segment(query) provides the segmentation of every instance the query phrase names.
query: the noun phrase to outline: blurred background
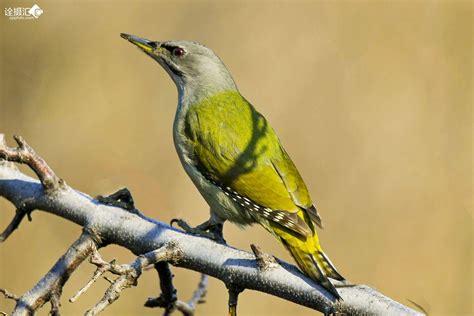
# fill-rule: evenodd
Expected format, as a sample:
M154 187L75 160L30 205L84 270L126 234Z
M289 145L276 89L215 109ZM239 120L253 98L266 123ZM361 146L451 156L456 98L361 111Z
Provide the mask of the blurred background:
M126 185L132 192L139 209L149 216L165 222L180 216L195 225L207 219L209 209L180 166L172 141L172 125L177 99L176 87L159 65L118 36L122 31L156 40L185 39L202 42L216 51L231 71L243 95L269 119L302 174L321 213L326 227L320 234L324 248L343 275L353 282L366 284L405 304L415 300L432 315L467 315L472 313L472 128L472 3L459 1L321 2L87 1L40 1L36 3L45 11L39 19L11 21L5 15L0 18L1 72L0 133L5 133L11 146L13 134L22 135L69 185L91 195L111 193ZM0 285L19 295L30 289L79 235L81 227L43 212L33 212L33 222L25 222L0 249ZM139 286L125 291L119 301L106 310L103 315L156 315L162 312L142 307L147 297L158 295L158 278L152 270L139 279ZM68 281L61 301L64 315L79 315L99 301L108 284L100 280L74 305L67 301L92 275L94 268L86 262ZM239 301L239 315L311 315L313 311L261 293L245 291ZM245 232L228 223L224 233L230 245L247 250L252 242L282 259L293 262L282 246L260 227L251 227ZM227 311L227 293L221 281L211 279L206 304L198 306L197 315L224 315ZM188 300L199 279L199 274L174 268L179 297ZM105 258L128 262L135 256L113 245L102 251ZM4 228L13 216L14 207L0 199L0 229ZM34 5L31 1L1 1L2 8ZM14 304L0 296L0 310L11 312ZM39 313L48 314L49 305Z

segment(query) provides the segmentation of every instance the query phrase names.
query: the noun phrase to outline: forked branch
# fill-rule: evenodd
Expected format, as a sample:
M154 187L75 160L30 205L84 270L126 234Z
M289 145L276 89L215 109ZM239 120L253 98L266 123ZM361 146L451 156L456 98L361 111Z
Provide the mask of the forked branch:
M50 312L54 315L59 314L59 300L64 285L70 276L90 253L96 248L97 240L92 232L84 231L78 240L75 241L67 251L56 263L46 275L29 291L17 299L17 302L12 316L29 315L41 307L50 300L52 307Z
M58 178L53 171L44 160L26 142L21 136L13 136L18 145L18 148L9 148L5 143L3 133L0 137L0 158L11 162L15 162L28 165L36 174L46 190L54 190L59 188L65 184L62 179Z
M103 260L97 252L95 254L95 259L90 261L98 266L98 268L105 267L104 271L109 271L120 276L116 280L112 282L102 299L92 308L87 311L85 315L90 316L96 315L118 299L122 290L137 285L138 279L142 273L143 269L158 262L172 262L180 259L181 253L179 249L174 244L170 243L156 250L141 255L129 265L118 265L114 263L109 263Z

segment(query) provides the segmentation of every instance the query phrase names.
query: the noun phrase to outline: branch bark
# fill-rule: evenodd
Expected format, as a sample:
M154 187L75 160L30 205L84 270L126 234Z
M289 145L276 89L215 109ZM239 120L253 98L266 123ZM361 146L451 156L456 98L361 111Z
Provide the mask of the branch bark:
M71 274L96 247L96 241L93 235L86 231L73 244L61 258L56 263L51 269L33 288L18 299L12 316L30 315L39 308L49 301L51 302L51 314L55 315L59 315L59 299L61 295L63 287Z
M134 212L118 207L103 204L81 192L72 189L52 173L53 177L46 177L51 169L37 168L47 166L43 159L30 163L17 159L9 159L8 155L16 152L3 149L0 142L0 158L27 163L38 175L41 182L27 176L7 163L0 163L0 195L11 202L17 209L40 210L56 215L82 226L88 231L92 231L105 243L115 244L127 248L137 255L149 253L172 244L180 251L181 255L170 263L174 265L193 270L216 278L224 282L229 289L233 291L246 289L264 292L319 311L326 314L335 313L358 315L376 314L381 315L421 315L421 314L389 298L365 285L344 286L337 289L343 300L335 301L333 296L309 278L304 275L294 266L279 260L279 264L272 263L271 268L265 267L263 256L253 254L218 243L208 239L187 234L161 222L145 217L139 212ZM66 281L55 279L49 272L36 286L40 297L46 297L45 292ZM37 296L31 298L27 293L19 299L18 304L23 304L25 313L38 304L45 302ZM57 264L74 259L74 264L80 264L85 257L85 251L75 255L67 252L51 270L62 268ZM81 245L87 237L83 235L78 241ZM19 142L21 148L32 148ZM43 189L48 188L53 190L54 194ZM57 306L58 295L54 301ZM59 185L50 185L51 181Z
M129 265L117 265L112 263L108 263L101 259L97 252L95 264L99 267L106 267L104 271L109 271L120 276L113 282L107 290L103 298L92 308L85 313L86 316L95 316L119 298L120 294L123 290L132 286L136 286L138 279L142 273L143 269L148 266L160 262L172 261L179 260L181 255L179 249L172 243L167 244L167 245L139 256L136 260Z

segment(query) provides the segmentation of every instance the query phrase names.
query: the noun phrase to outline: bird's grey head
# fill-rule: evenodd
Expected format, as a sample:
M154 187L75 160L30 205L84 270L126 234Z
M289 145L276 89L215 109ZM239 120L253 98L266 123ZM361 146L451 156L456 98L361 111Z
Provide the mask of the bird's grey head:
M179 41L167 41L161 42L149 40L135 36L121 33L121 37L136 45L144 52L158 62L167 72L171 77L177 86L180 94L191 93L195 96L205 97L223 91L237 89L233 80L228 70L216 54L212 50L201 44L195 42L178 40Z

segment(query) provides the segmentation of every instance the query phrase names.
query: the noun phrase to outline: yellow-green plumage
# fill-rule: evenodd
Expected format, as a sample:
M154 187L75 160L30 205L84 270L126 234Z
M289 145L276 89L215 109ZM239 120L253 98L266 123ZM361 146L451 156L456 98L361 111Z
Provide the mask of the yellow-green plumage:
M179 100L173 130L173 136L178 155L186 171L211 208L211 222L219 224L227 220L243 225L258 223L275 236L289 251L304 272L338 297L338 293L327 277L343 280L321 249L314 225L322 227L321 220L312 202L305 183L268 122L254 107L241 96L229 72L220 59L208 48L197 43L185 41L156 42L123 33L121 36L134 44L159 63L169 74L178 88Z
M200 169L208 174L224 185L229 186L240 194L249 198L257 204L277 210L285 210L289 212L298 212L298 207L290 196L289 191L272 164L277 164L288 176L290 183L289 187L299 198L297 202L301 207L308 207L312 204L306 187L294 165L281 147L278 138L263 116L259 113L236 91L231 91L218 94L190 107L186 116L186 134L193 143L194 151Z
M319 281L334 293L337 293L324 275L338 279L342 279L323 253L309 212L315 212L308 190L297 169L281 145L273 129L262 115L236 91L224 91L190 106L185 117L185 133L193 147L194 160L199 171L222 187L228 187L239 195L264 208L269 208L273 212L278 211L298 216L297 222L303 229L290 225L284 220L271 220L276 218L271 216L265 217L255 212L255 220L278 238L289 250L302 270L311 277Z

